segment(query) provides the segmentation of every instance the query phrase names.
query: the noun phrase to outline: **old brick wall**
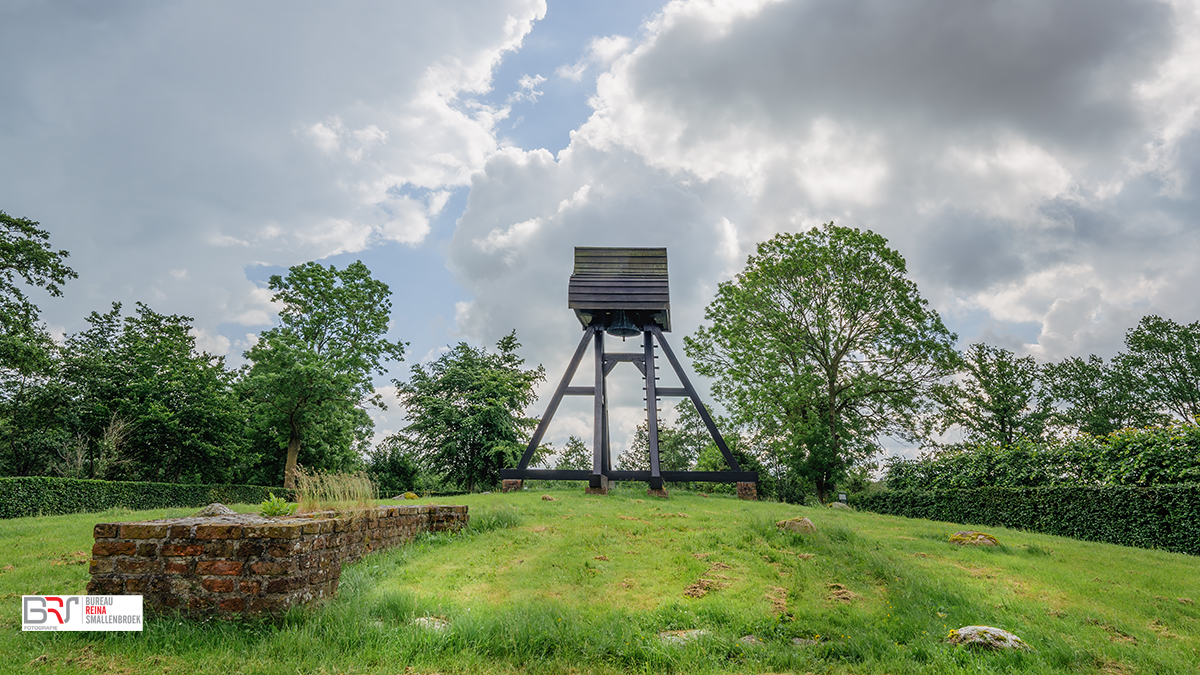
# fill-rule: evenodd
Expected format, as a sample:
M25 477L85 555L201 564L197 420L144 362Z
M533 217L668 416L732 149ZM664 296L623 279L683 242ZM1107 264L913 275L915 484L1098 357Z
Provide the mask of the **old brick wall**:
M103 523L95 525L88 594L142 594L148 610L238 616L280 612L290 607L335 595L343 564L368 553L410 541L422 532L457 531L468 523L467 506L414 505L410 506L387 506L346 514L328 512L281 518L268 518L247 514L137 522Z

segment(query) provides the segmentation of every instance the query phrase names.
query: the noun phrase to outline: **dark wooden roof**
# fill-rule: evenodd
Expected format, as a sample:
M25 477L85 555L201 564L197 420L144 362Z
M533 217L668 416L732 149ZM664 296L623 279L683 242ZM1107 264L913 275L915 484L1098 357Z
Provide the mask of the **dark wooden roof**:
M574 270L569 282L568 307L574 310L585 327L595 318L615 310L636 311L646 320L654 321L665 331L670 331L667 257L666 248L618 248L576 247Z

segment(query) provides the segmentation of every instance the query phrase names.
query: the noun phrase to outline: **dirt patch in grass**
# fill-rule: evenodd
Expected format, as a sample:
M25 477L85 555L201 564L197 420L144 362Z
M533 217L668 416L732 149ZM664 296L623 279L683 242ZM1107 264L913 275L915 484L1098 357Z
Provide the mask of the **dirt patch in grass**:
M839 583L832 583L827 585L827 589L831 592L827 597L828 601L834 602L851 603L861 598L859 594L852 592L843 585Z
M704 578L700 578L686 589L683 594L687 597L698 598L704 597L711 591L719 590L729 586L728 583L711 579Z
M787 589L780 587L769 587L765 593L765 597L771 604L773 612L783 614L787 613Z
M80 550L51 559L51 564L56 566L69 565L81 565L89 562L91 557L90 553ZM11 569L10 565L7 569Z

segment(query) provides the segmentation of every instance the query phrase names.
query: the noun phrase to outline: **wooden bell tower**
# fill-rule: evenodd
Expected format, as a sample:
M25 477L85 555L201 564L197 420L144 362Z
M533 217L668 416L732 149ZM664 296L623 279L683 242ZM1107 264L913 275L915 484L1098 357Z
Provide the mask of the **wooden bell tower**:
M504 490L520 489L522 479L588 480L588 493L607 494L610 481L647 481L650 494L666 497L663 481L737 482L739 497L756 498L757 472L743 471L725 443L664 335L671 330L666 248L613 248L575 247L574 270L568 286L568 307L575 312L584 332L572 358L539 423L517 468L501 469ZM607 376L621 362L631 362L643 375L646 405L650 467L649 471L612 470L608 419ZM689 397L731 470L718 472L684 471L662 471L659 467L657 401L663 397ZM564 395L589 396L594 399L593 464L591 470L528 469L528 465ZM592 386L569 386L590 344L594 348L594 378ZM638 352L605 352L605 334L626 338L641 335L642 349ZM656 350L661 349L683 387L658 387Z

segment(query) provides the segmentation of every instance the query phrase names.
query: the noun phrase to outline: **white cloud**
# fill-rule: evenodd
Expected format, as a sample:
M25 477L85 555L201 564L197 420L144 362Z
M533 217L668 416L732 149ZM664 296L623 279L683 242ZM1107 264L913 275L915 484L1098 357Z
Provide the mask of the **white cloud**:
M590 69L597 68L603 69L609 67L614 61L628 52L631 44L630 38L618 35L613 36L597 37L590 40L583 56L573 64L560 66L556 69L555 74L562 78L578 82L582 80L584 76Z
M736 3L676 0L646 24L640 42L620 42L602 60L597 41L577 63L558 69L559 77L580 80L602 61L591 116L560 155L510 150L492 156L472 178L469 203L450 249L450 265L475 299L458 307L458 328L483 343L517 326L531 358L543 363L554 381L578 337L578 325L564 303L573 245L668 246L670 257L675 347L699 323L718 282L736 273L755 244L781 231L799 231L829 220L882 233L905 255L922 291L952 320L965 320L963 341L991 337L1048 360L1089 349L1110 355L1143 310L1170 305L1181 315L1200 313L1200 302L1188 294L1200 249L1193 204L1175 200L1196 166L1195 100L1195 7L1115 0L990 6L935 0L898 4L862 0ZM632 392L623 392L614 418L633 422L642 415ZM1006 325L1028 327L1035 342L1008 332Z

